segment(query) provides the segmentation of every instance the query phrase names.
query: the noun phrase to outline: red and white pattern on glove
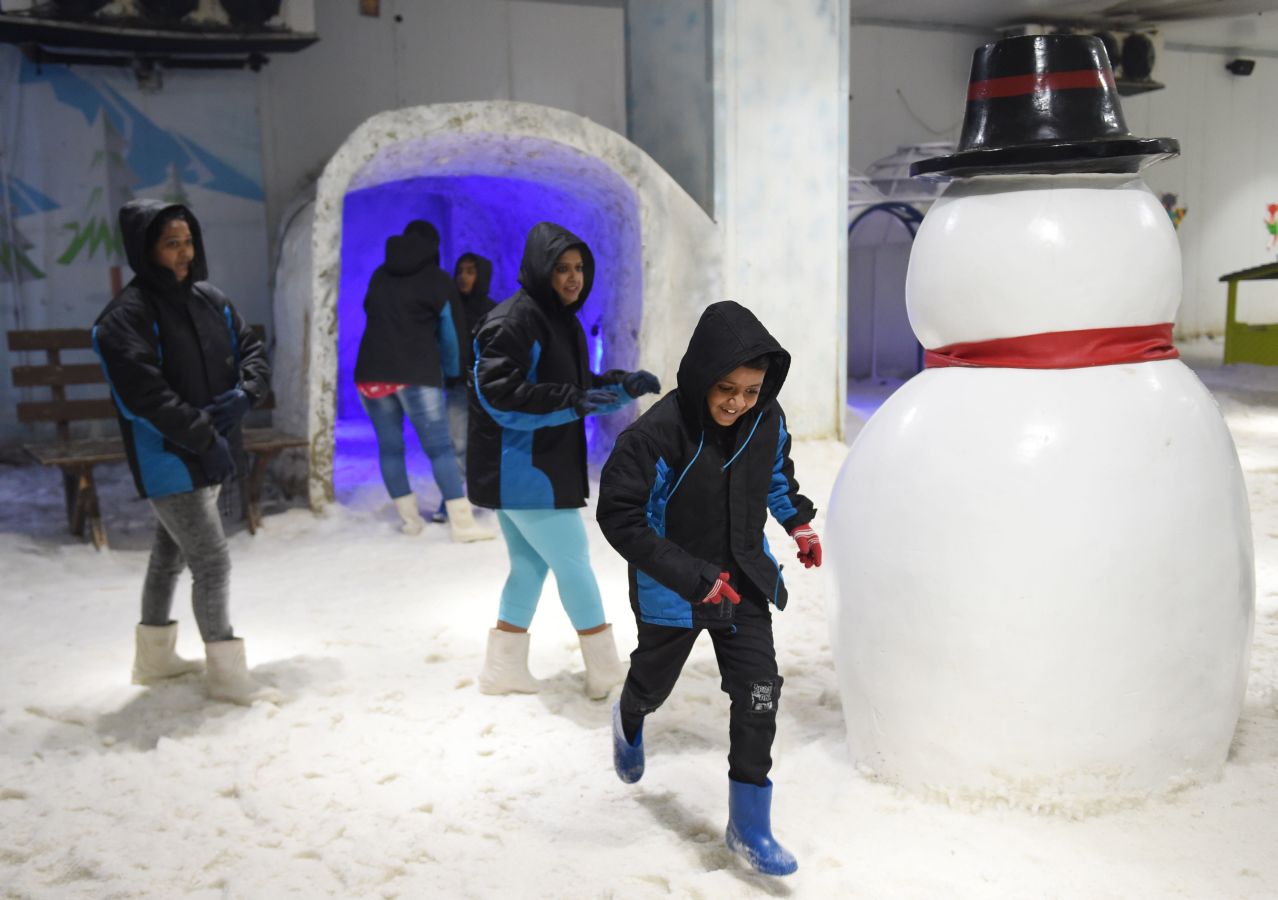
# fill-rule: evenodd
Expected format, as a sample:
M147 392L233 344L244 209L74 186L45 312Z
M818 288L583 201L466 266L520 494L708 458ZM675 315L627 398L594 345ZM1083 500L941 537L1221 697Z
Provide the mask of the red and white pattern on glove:
M721 572L707 595L700 602L704 604L718 604L725 598L735 605L741 602L740 595L729 585L730 576L729 572Z
M820 537L808 523L797 527L790 532L798 547L797 559L807 568L821 566L822 556Z

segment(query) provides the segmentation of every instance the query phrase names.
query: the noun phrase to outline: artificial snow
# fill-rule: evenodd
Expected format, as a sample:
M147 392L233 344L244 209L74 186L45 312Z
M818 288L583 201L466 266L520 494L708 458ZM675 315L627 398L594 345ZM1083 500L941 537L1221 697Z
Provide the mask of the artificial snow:
M232 618L256 676L284 690L286 701L243 708L206 701L197 676L149 689L129 685L133 632L153 520L119 465L97 469L112 548L103 554L65 534L60 478L36 467L0 466L0 685L0 894L17 897L744 897L1273 897L1278 887L1278 370L1213 365L1221 345L1198 342L1190 359L1217 397L1239 449L1252 506L1257 563L1257 613L1245 708L1222 779L1097 816L1061 800L1042 811L938 803L865 778L850 766L824 612L834 593L831 572L786 565L791 606L774 616L779 662L786 681L774 754L774 831L799 858L799 872L783 881L753 874L721 845L727 805L727 708L708 639L700 640L669 703L646 723L647 771L638 785L624 786L611 771L609 701L586 700L578 644L550 583L532 630L531 671L545 682L540 696L486 697L474 683L507 565L501 542L451 545L443 525L414 538L401 535L369 453L345 452L360 435L338 434L337 500L322 516L276 497L256 538L232 525ZM623 653L634 644L624 565L602 539L588 510L593 559ZM836 443L798 443L793 454L802 489L823 507L847 448ZM201 655L184 576L175 608L182 653ZM419 467L413 480L425 510L439 497ZM791 545L777 526L769 525L773 547Z

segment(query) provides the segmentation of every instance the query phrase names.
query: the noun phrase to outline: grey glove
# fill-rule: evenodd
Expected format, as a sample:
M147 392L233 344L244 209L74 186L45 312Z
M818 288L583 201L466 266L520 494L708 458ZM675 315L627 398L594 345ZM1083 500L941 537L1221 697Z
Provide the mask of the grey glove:
M578 398L573 407L579 416L586 416L602 407L615 403L618 399L617 395L612 391L605 389L588 389Z

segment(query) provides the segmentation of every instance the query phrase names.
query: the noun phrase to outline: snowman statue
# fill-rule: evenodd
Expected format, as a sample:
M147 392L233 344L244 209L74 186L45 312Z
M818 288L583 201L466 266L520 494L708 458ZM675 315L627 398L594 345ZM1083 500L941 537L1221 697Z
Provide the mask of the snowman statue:
M1237 722L1246 685L1254 604L1254 569L1247 497L1235 448L1211 395L1180 360L1170 338L1181 291L1180 248L1167 214L1138 173L1143 166L1179 153L1176 140L1135 138L1126 127L1103 43L1091 36L1051 35L1008 38L975 53L960 147L955 154L914 164L911 172L952 179L917 231L905 286L910 322L925 350L926 369L896 392L861 430L836 483L828 517L839 589L830 624L851 755L862 771L954 803L1002 802L1076 815L1127 803L1220 774Z

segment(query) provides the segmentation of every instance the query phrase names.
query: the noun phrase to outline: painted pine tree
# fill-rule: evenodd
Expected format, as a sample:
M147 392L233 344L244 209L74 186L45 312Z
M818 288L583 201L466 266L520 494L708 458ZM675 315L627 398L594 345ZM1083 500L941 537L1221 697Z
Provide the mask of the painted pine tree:
M166 203L178 204L189 207L189 198L184 189L184 185L176 163L170 162L167 168L167 178L163 198Z
M62 226L71 233L71 241L57 262L69 266L84 252L92 260L100 248L108 264L112 295L118 293L122 286L120 263L125 257L118 221L118 211L123 204L133 198L132 186L139 180L127 163L128 142L114 126L104 108L98 113L102 137L102 147L94 155L91 165L97 184L92 188L84 206L81 220Z
M45 274L29 257L26 252L35 245L18 229L16 223L10 221L7 214L8 204L0 204L0 283L18 282L44 278Z

